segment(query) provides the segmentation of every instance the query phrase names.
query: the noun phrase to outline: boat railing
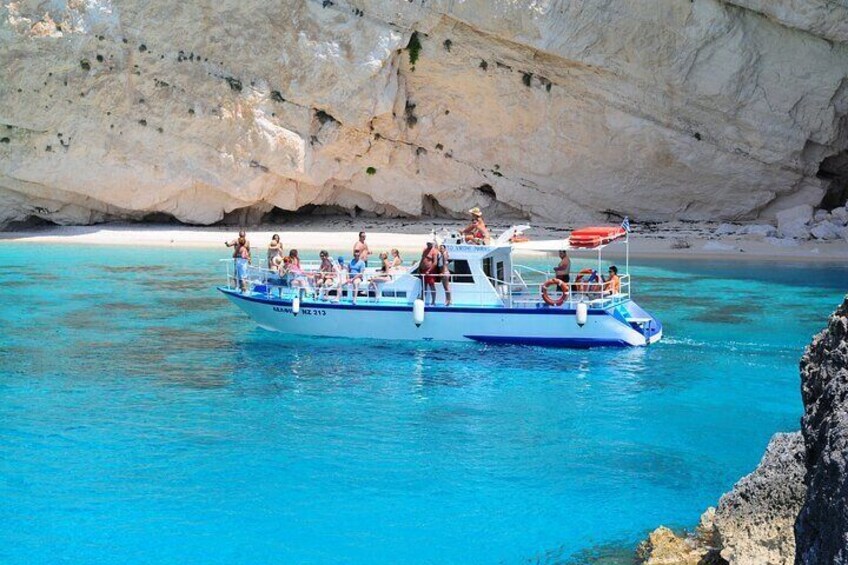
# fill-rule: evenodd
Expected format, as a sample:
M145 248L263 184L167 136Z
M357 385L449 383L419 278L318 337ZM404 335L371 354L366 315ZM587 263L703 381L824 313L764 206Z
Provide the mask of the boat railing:
M492 277L488 277L489 282L503 300L505 306L513 308L533 308L545 303L542 293L542 285L547 281L554 278L553 274L545 271L524 267L523 271L518 269L514 272L512 281L505 281ZM586 302L593 307L604 308L628 301L630 297L630 275L620 275L618 288L616 292L607 281L586 282L586 281L562 283L569 290L561 303L567 307L574 307L577 303ZM554 287L549 289L549 295L554 303L558 302L561 293L561 289ZM527 276L527 271L533 271L536 276L532 277Z
M464 284L468 282L468 274L433 274L437 288L441 288L443 279L447 277L456 305L475 306L503 306L513 308L537 308L545 304L541 292L541 285L553 277L553 273L521 265L515 267L510 282L487 276L490 287ZM275 270L255 265L247 265L243 284L253 292L272 297L289 297L299 294L329 299L331 295L336 299L343 298L352 299L353 289L346 273L341 274L342 280L336 280L337 274L322 272L318 261L302 261L299 270L282 275ZM592 307L604 308L630 300L630 275L619 275L619 291L614 293L607 282L566 282L568 292L562 303L564 307L573 307L580 302L587 302ZM364 293L362 304L385 299L399 298L402 304L414 298L406 294L382 294L383 283L388 283L395 277L410 274L410 268L402 268L386 274L370 268L364 273L358 286L358 293ZM222 259L227 271L228 289L239 290L240 284L233 259ZM427 298L423 284L417 284L413 291L417 294L416 298ZM561 289L549 288L550 296L556 302L559 298Z

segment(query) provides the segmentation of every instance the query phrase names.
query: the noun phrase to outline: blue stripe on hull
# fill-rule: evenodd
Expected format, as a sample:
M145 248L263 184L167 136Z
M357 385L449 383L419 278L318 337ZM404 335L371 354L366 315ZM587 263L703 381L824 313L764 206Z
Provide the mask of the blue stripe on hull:
M497 336L465 335L466 338L483 343L504 345L508 344L515 345L525 345L551 347L572 348L615 347L627 347L631 345L626 342L621 340L608 340L602 339L580 338L534 337Z

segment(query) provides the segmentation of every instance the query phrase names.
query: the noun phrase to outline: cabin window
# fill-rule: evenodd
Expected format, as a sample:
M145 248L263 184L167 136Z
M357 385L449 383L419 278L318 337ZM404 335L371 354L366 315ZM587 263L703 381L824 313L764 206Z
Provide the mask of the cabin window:
M452 260L447 263L449 271L453 276L450 282L457 283L474 283L473 278L468 261L464 260Z
M504 274L504 262L498 261L496 264L496 278L500 285L505 281Z
M491 278L493 277L492 262L492 257L488 257L483 259L482 263L483 267L483 271L486 277Z

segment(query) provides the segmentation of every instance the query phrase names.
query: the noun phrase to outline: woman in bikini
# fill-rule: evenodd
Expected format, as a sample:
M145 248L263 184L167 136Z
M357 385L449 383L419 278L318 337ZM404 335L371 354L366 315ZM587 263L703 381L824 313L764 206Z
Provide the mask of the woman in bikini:
M438 255L436 261L436 268L440 276L446 299L445 306L451 306L451 301L450 280L451 274L449 268L449 263L450 259L449 254L445 245L441 244L438 249Z
M464 237L465 243L476 245L488 245L490 242L490 234L485 224L481 210L476 207L468 211L472 215L471 223L460 232Z
M274 260L278 257L282 257L283 253L283 249L280 241L280 237L278 234L274 234L272 237L268 247L267 253L268 267L270 269L274 269Z
M396 249L391 249L391 268L394 269L402 266L403 262L398 249L394 248Z
M369 279L369 291L372 287L375 291L375 300L379 301L381 297L381 290L382 284L391 281L392 277L389 273L392 267L392 264L387 253L381 252L379 256L381 263L381 267L378 268L378 274Z
M314 284L317 289L319 289L319 296L323 296L326 288L332 286L334 280L335 270L333 262L330 258L328 252L323 249L319 254L321 261L318 271L314 276Z

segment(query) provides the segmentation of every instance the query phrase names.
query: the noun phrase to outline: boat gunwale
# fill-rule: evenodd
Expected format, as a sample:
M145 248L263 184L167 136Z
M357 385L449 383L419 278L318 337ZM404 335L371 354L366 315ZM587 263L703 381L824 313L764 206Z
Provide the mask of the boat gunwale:
M576 314L576 309L565 308L545 305L532 308L518 308L493 305L491 306L426 306L426 311L441 312L503 314L562 315L572 315ZM305 301L301 300L301 307L310 307L347 310L400 311L411 311L413 307L411 303L402 305L396 304L382 304L376 303L361 304ZM220 286L216 288L224 294L244 300L275 306L292 307L292 300L260 296L252 296L231 288ZM587 314L595 316L612 315L610 309L615 307L587 308Z

